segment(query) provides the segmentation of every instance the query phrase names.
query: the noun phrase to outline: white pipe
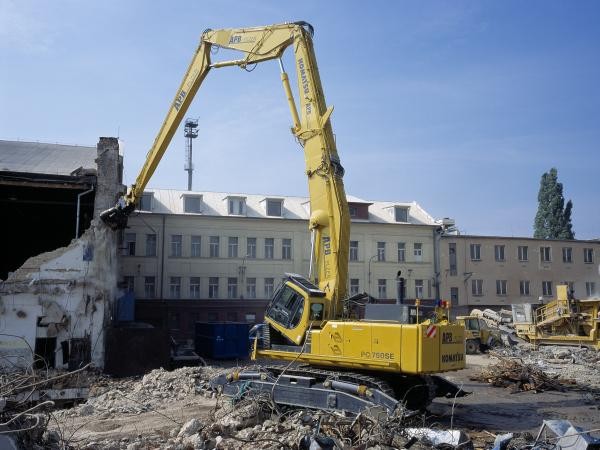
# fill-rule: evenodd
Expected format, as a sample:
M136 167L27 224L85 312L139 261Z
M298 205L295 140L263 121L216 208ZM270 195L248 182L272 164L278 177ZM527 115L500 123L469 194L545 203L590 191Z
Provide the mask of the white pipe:
M75 238L77 239L79 236L79 229L80 209L80 205L81 197L89 193L94 191L94 187L92 184L92 188L86 191L79 194L78 193L77 204L76 225L76 231Z

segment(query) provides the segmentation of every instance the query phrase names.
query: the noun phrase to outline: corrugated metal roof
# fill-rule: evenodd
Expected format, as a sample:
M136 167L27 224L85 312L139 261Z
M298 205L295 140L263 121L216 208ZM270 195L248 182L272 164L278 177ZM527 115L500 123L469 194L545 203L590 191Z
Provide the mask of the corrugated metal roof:
M70 175L74 171L81 167L85 169L96 169L96 163L97 151L95 147L79 146L33 142L10 141L0 140L0 172L5 171L28 173L60 175Z
M184 212L184 196L202 196L199 215L212 216L235 216L228 214L228 197L235 198L245 198L246 212L243 217L258 218L269 218L280 220L279 218L266 215L266 199L282 199L283 203L282 218L287 219L293 219L308 220L310 208L308 197L296 197L292 196L268 195L198 191L186 191L163 189L146 189L145 192L153 194L152 212L163 214L193 214ZM435 221L417 202L388 202L368 201L349 195L347 201L358 203L369 203L369 223L390 223L399 224L395 221L394 206L408 208L408 224L436 225Z

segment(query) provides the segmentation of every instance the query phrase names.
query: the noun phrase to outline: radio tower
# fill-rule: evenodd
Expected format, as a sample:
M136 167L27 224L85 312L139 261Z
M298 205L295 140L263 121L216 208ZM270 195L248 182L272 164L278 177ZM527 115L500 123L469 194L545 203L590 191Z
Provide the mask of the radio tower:
M193 171L192 154L192 140L198 137L198 119L193 119L187 118L185 124L185 128L184 128L186 140L186 150L184 170L188 172L188 191L192 191L192 175Z

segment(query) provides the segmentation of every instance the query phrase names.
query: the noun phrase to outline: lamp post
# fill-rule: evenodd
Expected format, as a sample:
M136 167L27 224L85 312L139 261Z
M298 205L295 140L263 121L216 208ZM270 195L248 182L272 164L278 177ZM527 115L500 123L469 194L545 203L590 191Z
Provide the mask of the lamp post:
M368 262L368 292L371 297L371 263L373 260L373 259L378 257L380 255L378 254L371 256Z

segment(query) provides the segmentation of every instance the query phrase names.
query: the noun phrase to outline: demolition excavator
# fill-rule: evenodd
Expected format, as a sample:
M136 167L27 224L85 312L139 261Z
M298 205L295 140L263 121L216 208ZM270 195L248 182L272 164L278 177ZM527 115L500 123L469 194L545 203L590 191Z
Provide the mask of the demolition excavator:
M347 297L350 225L349 210L343 184L344 170L340 162L331 123L332 106L326 105L313 47L313 27L304 21L252 28L206 30L136 181L115 207L100 216L113 229L125 228L128 215L135 210L144 190L201 84L211 69L235 66L249 70L257 63L272 60L279 60L280 75L292 118L292 133L304 152L310 199L310 259L308 276L289 274L267 307L264 323L253 328L252 359L286 361L284 365L265 365L231 371L214 380L214 386L226 394L239 396L245 390L269 391L276 403L358 413L368 407L379 406L393 413L398 407L423 408L436 396L465 394L459 388L436 374L465 368L464 327L447 323L421 324L410 323L403 305L369 305L388 309L377 311L376 316L385 320L370 318L367 313L361 320L353 312L360 299ZM298 85L298 108L281 57L289 47L293 53ZM212 62L212 55L220 48L241 52L240 59Z

